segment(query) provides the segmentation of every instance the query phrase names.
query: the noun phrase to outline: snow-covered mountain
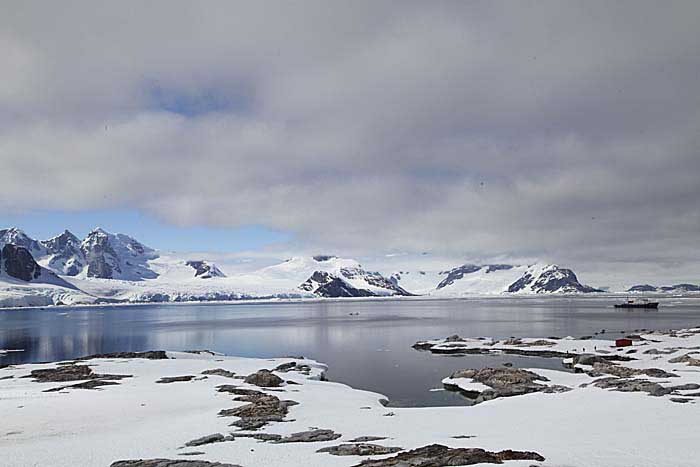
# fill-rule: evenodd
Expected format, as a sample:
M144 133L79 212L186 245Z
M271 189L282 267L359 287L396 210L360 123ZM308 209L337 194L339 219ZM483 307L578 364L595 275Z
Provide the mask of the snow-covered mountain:
M244 268L227 260L227 255L187 255L157 251L127 235L110 233L100 228L94 229L82 241L68 230L48 240L33 239L17 228L0 229L0 306L34 306L60 303L129 302L169 302L225 300L411 296L416 295L438 298L509 294L572 294L601 292L595 288L582 284L572 270L546 263L520 264L491 263L481 264L468 263L453 268L445 267L446 262L421 254L419 262L397 255L387 255L384 259L394 260L365 267L356 260L329 255L297 256L278 262L268 260L256 266ZM630 291L688 293L700 291L700 287L690 284L680 284L668 287L635 286Z
M677 294L696 293L700 293L700 285L684 283L668 286L655 286L647 284L631 286L627 291L630 292L645 292L666 293Z
M306 258L299 257L288 260L284 269L290 271L295 269L306 272L313 270L309 277L298 287L304 291L322 297L355 297L378 296L390 296L395 295L406 296L413 295L402 288L393 281L383 276L379 273L364 270L360 264L352 260L345 260L335 257L334 256L314 256L310 261Z
M46 266L60 274L71 276L77 276L85 268L86 264L85 256L81 248L81 241L73 234L70 231L66 230L61 234L48 240L39 242L44 249Z
M202 260L190 260L186 262L186 265L192 267L195 271L195 277L198 277L202 279L208 279L214 277L227 277L215 264Z
M473 264L466 264L440 274L442 278L432 295L445 296L489 295L507 293L516 294L572 293L583 293L600 292L600 290L581 284L573 271L550 264L539 263L532 265L488 264L481 265Z
M56 304L93 303L96 299L87 295L52 271L39 265L26 247L9 243L5 243L0 250L0 306L42 306Z
M87 263L86 276L94 278L111 279L117 279L135 281L146 279L155 279L158 275L148 266L148 261L158 258L158 254L152 249L143 245L131 237L121 234L111 234L100 228L96 228L88 234L82 242L80 247Z
M0 229L0 248L4 247L5 244L11 244L25 248L34 256L45 254L45 250L38 241L29 237L20 229L12 227L13 228Z

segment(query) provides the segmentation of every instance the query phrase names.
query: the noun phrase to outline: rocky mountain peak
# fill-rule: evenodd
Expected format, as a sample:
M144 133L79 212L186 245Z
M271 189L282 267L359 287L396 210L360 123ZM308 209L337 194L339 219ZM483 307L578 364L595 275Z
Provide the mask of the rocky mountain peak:
M186 265L192 267L195 271L195 276L203 279L207 279L215 277L227 277L215 264L202 260L191 260L186 262Z
M543 267L539 265L533 265L520 278L509 286L507 291L511 293L525 292L542 293L583 293L602 292L594 288L580 283L575 273L571 269L561 268L557 265L546 265Z
M21 246L32 252L32 251L37 252L41 250L41 245L35 240L30 237L21 229L14 227L0 230L0 246L7 244L12 244L17 246Z
M158 257L154 250L145 246L131 237L123 234L112 234L99 227L92 230L82 242L80 248L87 262L87 277L110 279L139 280L154 278L158 275L150 269L147 262Z
M23 246L7 243L3 247L0 253L0 271L16 279L27 281L39 278L41 274L41 268L36 262L27 248Z

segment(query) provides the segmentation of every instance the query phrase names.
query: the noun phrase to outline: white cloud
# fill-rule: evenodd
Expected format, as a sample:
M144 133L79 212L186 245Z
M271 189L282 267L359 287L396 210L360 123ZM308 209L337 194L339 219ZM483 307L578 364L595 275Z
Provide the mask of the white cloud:
M26 2L11 4L0 20L0 50L7 68L0 86L0 159L3 193L0 209L89 209L124 206L145 210L174 224L228 226L259 224L294 232L300 241L315 248L349 252L424 251L478 255L530 255L580 263L667 262L669 267L698 262L700 145L700 111L698 5L692 2L584 2L338 2L222 3L150 2L146 5Z

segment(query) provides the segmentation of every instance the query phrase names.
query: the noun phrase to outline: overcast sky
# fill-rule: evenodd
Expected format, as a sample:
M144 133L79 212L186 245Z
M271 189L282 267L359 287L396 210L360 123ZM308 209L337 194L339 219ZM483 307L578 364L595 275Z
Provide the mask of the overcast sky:
M264 2L37 2L5 1L0 8L0 165L2 169L0 216L19 221L37 211L90 216L97 212L132 211L169 228L239 229L257 225L291 239L295 246L350 255L426 251L463 257L537 257L591 269L595 263L700 270L700 2L585 1L575 2L304 1Z

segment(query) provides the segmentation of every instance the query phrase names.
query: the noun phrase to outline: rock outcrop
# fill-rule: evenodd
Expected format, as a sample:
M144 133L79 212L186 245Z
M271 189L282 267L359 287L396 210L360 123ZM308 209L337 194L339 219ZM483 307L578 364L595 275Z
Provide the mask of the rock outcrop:
M507 450L498 452L493 452L478 448L451 448L437 444L427 446L401 453L389 458L363 461L353 467L433 467L464 466L478 464L501 464L505 461L512 460L528 460L542 462L546 459L536 452Z
M215 277L227 277L215 264L202 260L191 260L186 262L186 265L192 267L195 271L195 277L198 277L202 279L207 279Z

